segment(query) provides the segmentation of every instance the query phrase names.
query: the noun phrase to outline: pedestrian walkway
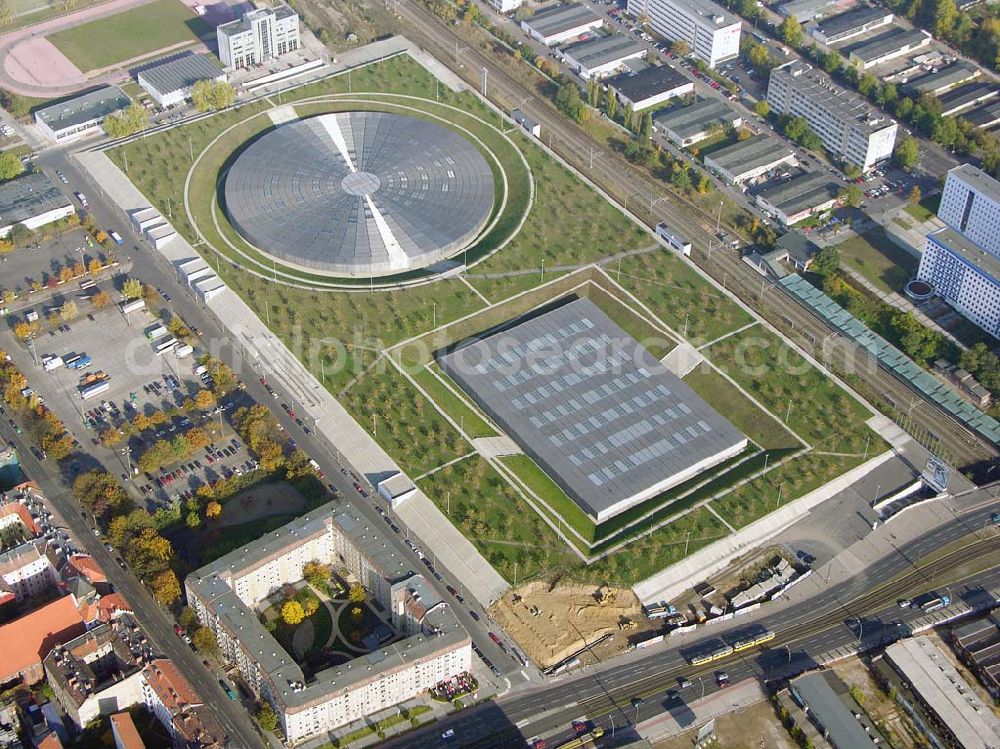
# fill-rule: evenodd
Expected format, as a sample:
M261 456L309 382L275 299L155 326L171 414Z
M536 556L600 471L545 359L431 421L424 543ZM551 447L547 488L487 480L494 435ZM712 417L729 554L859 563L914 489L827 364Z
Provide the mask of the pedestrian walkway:
M632 587L642 603L653 604L673 599L727 566L734 559L773 538L806 515L814 508L851 485L895 455L890 451L886 451L845 473L817 489L746 526L739 531L709 545Z
M207 302L207 308L231 335L233 344L243 352L245 358L300 404L302 416L333 447L329 454L338 462L360 471L372 487L384 478L403 472L399 466L326 389L322 387L285 343L267 328L257 315L233 290L227 288ZM448 568L470 595L485 605L510 587L487 561L451 524L419 490L405 504L409 511L399 515ZM127 220L131 213L149 206L149 202L105 154L98 151L78 153L75 157L109 201L120 208ZM184 262L201 257L183 236L179 236L159 250L175 269Z

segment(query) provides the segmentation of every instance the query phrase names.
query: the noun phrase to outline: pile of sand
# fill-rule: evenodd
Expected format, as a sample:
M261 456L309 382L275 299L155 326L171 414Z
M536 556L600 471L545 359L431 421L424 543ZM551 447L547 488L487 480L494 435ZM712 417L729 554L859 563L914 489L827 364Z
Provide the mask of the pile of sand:
M509 592L490 609L493 617L535 663L544 668L560 661L609 632L618 632L620 623L626 621L642 621L644 617L638 600L630 589L616 589L589 585L559 584L553 586L545 582L533 582Z

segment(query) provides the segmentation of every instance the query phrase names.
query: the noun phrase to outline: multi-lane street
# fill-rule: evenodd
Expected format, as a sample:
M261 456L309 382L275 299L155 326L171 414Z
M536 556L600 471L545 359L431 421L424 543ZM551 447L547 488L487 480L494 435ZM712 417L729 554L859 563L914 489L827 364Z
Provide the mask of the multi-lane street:
M445 746L439 735L445 727L454 728L458 745L466 748L521 747L528 736L541 735L570 736L570 722L583 715L611 730L612 720L619 728L680 707L667 701L667 691L678 687L680 677L688 678L697 686L681 695L685 702L716 689L714 671L725 668L733 683L746 678L776 679L814 667L818 656L839 647L873 648L909 633L908 624L923 615L919 610L900 609L896 601L930 589L931 585L948 586L954 600L973 604L983 597L982 589L995 589L1000 583L1000 569L961 578L949 577L949 571L984 554L1000 550L1000 536L985 527L996 508L995 489L972 492L961 499L966 511L909 543L899 545L847 581L824 588L796 603L774 602L765 606L760 613L713 628L702 628L694 635L629 654L614 663L590 667L583 675L508 695L491 704L389 745L418 749ZM691 667L687 658L721 636L750 626L767 627L778 635L765 650L752 650L702 667ZM971 533L966 545L926 564L918 563L922 556ZM637 712L633 704L634 697L643 700Z

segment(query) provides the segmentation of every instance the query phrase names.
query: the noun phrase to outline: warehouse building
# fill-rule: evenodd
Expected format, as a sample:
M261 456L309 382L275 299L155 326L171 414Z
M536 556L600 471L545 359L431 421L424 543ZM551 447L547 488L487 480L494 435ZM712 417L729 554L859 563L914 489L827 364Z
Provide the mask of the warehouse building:
M489 335L467 339L438 359L443 368L595 523L603 522L743 452L748 439L589 300L577 298L537 315L522 318Z
M710 0L628 0L627 11L635 17L647 16L654 32L671 41L683 41L687 43L696 57L712 68L722 62L738 57L741 28L741 20Z
M714 152L704 158L705 167L715 172L730 184L740 184L754 179L784 164L795 166L797 161L792 149L777 139L761 135L738 142Z
M804 117L812 130L821 138L824 148L837 158L854 164L867 172L876 164L891 157L898 128L896 121L884 116L865 99L833 84L828 77L802 61L794 61L773 70L770 75L767 96L770 107L778 114Z
M824 20L811 30L811 35L820 42L827 45L840 43L891 23L894 17L893 13L883 8L864 6L857 9Z
M950 639L961 659L977 676L995 700L1000 698L1000 616L995 613L985 617L957 626L951 630Z
M894 33L884 35L865 43L861 44L850 52L849 61L861 69L869 69L875 67L898 57L909 54L918 49L930 46L932 37L926 32L918 29L910 30L899 29Z
M935 729L944 734L946 742L962 749L994 749L1000 745L1000 721L948 659L928 636L901 639L885 649L885 660L902 679L905 685L896 698L908 702L913 699L935 718Z
M694 84L670 65L650 66L636 75L623 74L608 81L608 85L613 89L622 105L632 105L634 111L639 111L656 106L664 102L694 92Z
M603 19L587 7L574 2L550 5L541 7L529 18L521 22L521 28L525 34L548 46L555 46L576 38L585 33L601 29L604 24Z
M801 24L832 13L839 6L843 4L842 0L792 0L782 3L776 10L783 17L789 17L794 18Z
M608 36L569 45L563 49L564 60L580 77L586 80L592 78L604 78L616 72L624 66L627 61L644 57L646 53L645 46L623 34L615 33Z
M983 106L963 113L962 117L972 124L978 129L990 129L1000 124L1000 102L993 102Z
M708 137L713 125L717 124L726 127L739 127L743 121L739 114L720 100L712 98L699 100L689 106L670 110L654 117L654 126L658 132L662 132L675 144L682 147L693 145Z
M56 143L64 143L73 141L85 136L101 132L102 123L107 116L127 108L131 103L130 98L117 86L104 86L81 96L36 110L34 116L36 124L49 139Z
M790 682L789 690L794 700L806 713L823 737L836 749L863 749L875 746L872 739L866 732L831 685L832 680L843 693L847 693L847 687L831 672L814 672L795 678Z
M58 190L43 172L34 172L0 184L0 236L6 237L14 225L21 224L32 230L69 216L74 213L74 208L69 199Z
M981 75L979 67L963 62L957 62L939 70L908 81L902 88L906 92L919 96L926 93L937 96L954 87L973 80Z
M835 205L840 189L840 185L822 172L814 172L804 174L772 188L768 188L755 195L755 202L763 209L769 212L786 227L791 226L815 214L822 213Z
M205 54L191 54L151 63L137 74L137 82L145 89L161 108L173 107L182 103L190 97L194 84L201 80L226 81L226 74Z
M982 81L965 84L943 94L938 97L941 104L941 115L946 117L956 115L966 110L988 102L996 97L1000 92L995 85L987 82Z

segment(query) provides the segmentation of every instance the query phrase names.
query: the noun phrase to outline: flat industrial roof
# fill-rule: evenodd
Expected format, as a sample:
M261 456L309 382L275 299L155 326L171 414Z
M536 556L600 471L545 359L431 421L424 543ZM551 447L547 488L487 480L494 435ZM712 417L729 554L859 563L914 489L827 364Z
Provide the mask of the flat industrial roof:
M934 72L909 81L903 85L905 89L912 90L920 93L933 92L959 84L978 76L982 73L976 66L963 62L958 62Z
M241 18L219 25L216 30L221 31L225 36L232 36L246 32L251 29L251 25L250 21L256 16L260 16L273 13L276 19L280 20L297 15L291 7L286 4L282 4L271 8L261 8L252 10L244 14Z
M161 94L190 89L198 80L213 80L225 75L222 69L212 62L211 58L203 54L192 54L156 62L139 72L137 77L141 83L147 84Z
M830 685L823 673L817 672L798 677L791 682L792 687L816 716L828 734L833 746L854 749L861 749L875 746L872 740L844 704Z
M43 172L34 172L0 184L0 226L8 226L25 221L46 212L70 205L70 201L58 190Z
M984 81L979 81L965 84L942 94L938 98L944 111L959 109L997 96L1000 91L994 84Z
M42 122L54 131L59 131L92 121L101 119L130 105L131 99L117 86L104 86L81 96L36 110L34 114L37 120Z
M949 179L952 174L977 191L994 201L1000 203L1000 183L973 165L966 163L951 169L947 172Z
M706 161L710 160L719 168L735 173L743 173L775 163L794 155L792 149L776 139L762 134L733 144L713 152L705 157Z
M822 204L837 196L840 188L838 184L827 176L824 172L811 172L769 189L760 192L759 196L787 216L793 215Z
M597 39L574 43L564 48L564 53L585 68L592 69L640 53L645 54L645 47L638 42L623 34L616 33Z
M740 22L740 19L735 16L721 5L711 0L671 0L672 4L676 5L687 10L690 15L700 18L703 24L721 28Z
M964 259L970 264L1000 281L1000 259L981 248L976 244L951 228L947 227L927 235L927 238L950 250Z
M863 27L880 19L893 15L891 11L881 8L866 6L828 18L818 24L818 30L829 39Z
M926 636L902 639L886 649L885 656L893 666L910 684L912 689L931 708L954 735L963 749L994 749L1000 745L1000 721L936 645Z
M994 101L968 111L962 113L961 116L972 124L979 128L987 128L996 125L1000 120L1000 102Z
M694 86L687 78L668 65L650 67L634 75L620 75L609 80L608 84L626 98L634 102L638 102L660 94L665 93L686 85Z
M592 518L607 517L680 482L672 479L724 452L747 444L744 436L588 299L577 299L477 339L471 339L439 358L442 367Z
M924 32L916 29L910 30L899 28L897 32L881 36L864 43L851 50L850 54L865 62L878 59L904 48L913 48L915 44L930 44L930 36Z
M812 19L822 11L831 6L837 5L841 0L790 0L778 6L778 11L782 16L789 17L795 17L800 23L808 21Z
M741 118L737 112L718 99L711 98L699 100L686 107L674 109L656 116L654 120L658 126L672 130L683 138L702 132L713 122L722 121L731 123Z
M548 38L588 24L603 23L601 18L588 8L578 3L561 3L541 7L529 18L522 22L529 28L541 36Z

